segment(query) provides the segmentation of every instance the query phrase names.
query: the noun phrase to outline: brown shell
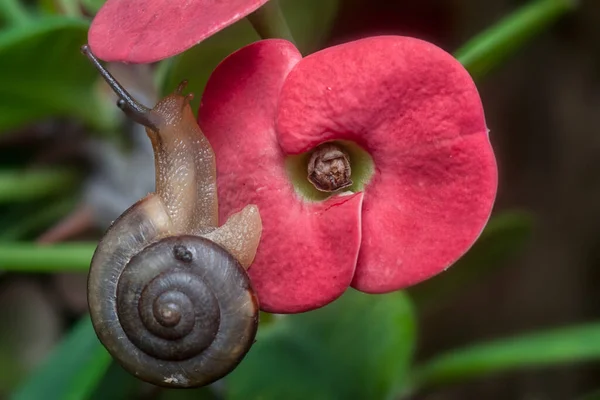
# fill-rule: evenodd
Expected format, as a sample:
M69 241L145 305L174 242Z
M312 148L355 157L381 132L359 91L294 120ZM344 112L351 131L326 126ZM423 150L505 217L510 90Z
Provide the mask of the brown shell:
M233 256L212 241L196 236L170 236L171 222L157 195L150 195L126 211L110 228L94 254L88 282L88 298L92 322L99 338L114 358L128 371L144 380L157 385L172 387L194 387L208 384L224 376L236 367L254 342L258 320L258 303L245 270ZM177 292L189 293L189 301L195 305L194 330L173 340L151 331L142 314L153 314L147 305L157 304L156 292L150 299L144 289L151 284L161 285L158 294ZM139 348L139 342L158 341L167 348L166 355ZM197 288L188 289L176 277L182 275ZM205 345L192 349L197 337L207 338ZM194 338L187 347L180 346L187 335ZM176 352L185 356L174 355L170 348L178 347ZM178 328L167 323L166 330ZM211 304L218 309L208 309L204 306ZM203 293L199 300L194 297L198 292ZM205 298L214 298L214 302Z

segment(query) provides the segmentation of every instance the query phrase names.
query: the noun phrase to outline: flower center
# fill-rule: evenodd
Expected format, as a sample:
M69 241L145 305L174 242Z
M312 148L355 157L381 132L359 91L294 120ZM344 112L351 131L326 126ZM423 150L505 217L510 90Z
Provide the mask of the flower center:
M351 168L349 155L337 145L333 143L325 143L318 146L312 153L307 166L308 174L308 180L314 185L317 190L324 192L333 192L351 186L353 183L351 179Z
M323 143L307 152L302 154L287 156L285 162L286 171L297 194L308 201L322 201L334 194L345 192L358 192L363 191L365 186L372 178L374 171L374 163L368 152L353 142L342 140ZM310 177L311 172L317 172L324 181L320 182L321 188L317 187ZM340 186L336 189L332 189L336 184ZM350 184L345 184L346 178Z

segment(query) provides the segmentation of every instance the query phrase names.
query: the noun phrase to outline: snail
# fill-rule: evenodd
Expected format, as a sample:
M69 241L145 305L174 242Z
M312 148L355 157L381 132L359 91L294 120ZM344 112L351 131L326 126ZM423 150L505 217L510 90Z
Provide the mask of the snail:
M129 118L145 126L154 149L156 190L130 207L110 226L99 243L92 259L88 280L88 302L92 323L99 339L113 357L128 371L139 378L156 385L168 387L200 387L220 379L236 367L253 344L258 324L258 301L246 271L254 259L262 230L260 215L256 206L249 205L229 218L221 227L218 223L215 156L209 143L196 123L189 103L193 95L182 95L186 81L151 109L139 104L100 63L85 44L81 49L119 97L117 104Z

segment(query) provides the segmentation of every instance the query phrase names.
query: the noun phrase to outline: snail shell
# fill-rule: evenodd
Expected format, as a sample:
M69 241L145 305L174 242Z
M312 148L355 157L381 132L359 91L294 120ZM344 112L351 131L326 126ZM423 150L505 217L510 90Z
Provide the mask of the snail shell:
M233 256L210 240L197 236L182 235L170 236L170 220L158 196L152 195L139 202L123 214L111 227L95 252L89 277L88 292L90 311L98 337L109 351L124 367L142 379L155 384L186 387L207 384L227 374L238 364L253 342L257 328L258 303L245 270Z
M181 95L184 84L150 110L138 104L99 63L85 45L82 49L120 98L119 106L134 120L145 125L154 148L156 169L156 192L139 201L125 212L112 224L99 244L93 257L88 278L88 302L93 325L99 339L115 359L127 370L141 379L157 385L172 387L199 387L220 379L236 367L254 342L258 323L258 302L245 269L250 265L256 252L262 228L258 208L250 205L228 219L225 224L219 227L216 191L216 168L212 149L196 123L189 105L190 96Z

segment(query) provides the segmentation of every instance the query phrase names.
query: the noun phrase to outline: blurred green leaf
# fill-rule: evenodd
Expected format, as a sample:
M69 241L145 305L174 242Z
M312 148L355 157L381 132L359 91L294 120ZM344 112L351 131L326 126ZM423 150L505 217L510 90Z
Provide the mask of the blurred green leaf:
M159 71L159 82L164 94L171 93L183 79L189 80L188 91L196 94L191 107L195 113L199 106L201 95L211 73L224 58L242 47L260 39L246 18L221 31L183 53L161 63ZM328 34L330 26L334 20L337 10L339 0L285 0L280 3L293 36L300 49L305 51L313 51L319 48Z
M436 358L415 369L414 382L421 388L458 381L462 381L498 372L518 369L528 367L539 367L573 363L594 360L600 360L600 323L564 328L486 343L452 351Z
M202 388L182 390L180 389L162 389L160 393L157 398L157 400L216 400L220 398L208 387L202 387Z
M46 169L44 170L0 170L0 204L11 202L22 202L47 197L52 195L61 194L76 187L80 180L79 172L62 169Z
M80 271L85 271L89 268L93 254L97 245L96 243L71 243L48 245L39 245L29 242L2 242L0 245L0 271L37 272Z
M187 390L159 388L146 383L130 374L117 363L113 361L94 392L90 398L92 400L128 400L141 397L141 393L149 390L153 391L152 398L156 400L217 400L218 398L211 389L211 386L195 389L185 389Z
M96 90L97 73L78 49L86 43L88 24L85 20L47 16L31 23L0 32L0 75L3 79L0 89L0 133L50 116L70 116L77 117L99 129L109 129L113 123L113 110L101 98Z
M4 395L6 390L7 392L14 387L16 383L20 381L25 376L27 372L25 367L19 363L16 363L13 355L8 353L4 349L0 349L0 395Z
M415 323L412 307L407 297L401 292L384 295L372 296L349 289L341 298L321 309L302 314L284 316L280 320L261 329L255 344L241 364L227 380L228 399L324 399L345 398L368 399L388 398L400 390L412 357L415 337Z
M58 4L62 15L73 17L81 17L82 15L81 4L81 0L55 0Z
M141 386L145 384L140 380L129 373L116 362L113 361L94 391L90 398L92 400L129 400L138 396Z
M29 377L23 385L14 392L10 398L12 400L32 400L36 399L53 400L68 400L87 399L105 373L111 362L111 357L98 340L94 332L89 316L82 318L44 364Z
M2 0L0 3L0 22L4 22L8 25L16 26L20 25L24 25L30 22L31 16L28 11L25 5L19 0Z
M484 75L503 61L510 55L522 47L524 43L545 29L568 11L574 9L577 4L577 0L539 0L533 1L519 9L488 29L476 36L454 53L456 57L476 79Z
M24 212L16 212L12 214L15 221L9 224L3 224L0 219L0 242L5 241L16 241L31 238L30 235L38 233L69 213L74 210L77 204L77 199L74 197L65 197L52 201L46 201L42 204L37 203L25 209Z
M84 8L90 13L95 15L101 7L102 7L106 0L81 0L81 3Z
M218 398L211 389L211 386L201 388L181 390L182 389L169 389L153 386L135 377L124 369L116 362L112 362L109 369L100 382L90 398L92 400L126 400L150 397L155 400L217 400ZM152 395L148 395L144 396L148 391L152 391Z
M584 395L578 398L578 400L600 400L600 389Z
M59 13L58 7L56 2L54 1L56 0L37 0L37 9L42 13L49 15L54 15Z
M481 235L469 251L446 271L431 279L409 289L408 292L420 310L429 310L445 303L449 297L486 275L491 273L501 266L507 265L507 261L521 251L531 235L533 224L531 216L527 213L519 211L508 211L492 217L486 226Z

